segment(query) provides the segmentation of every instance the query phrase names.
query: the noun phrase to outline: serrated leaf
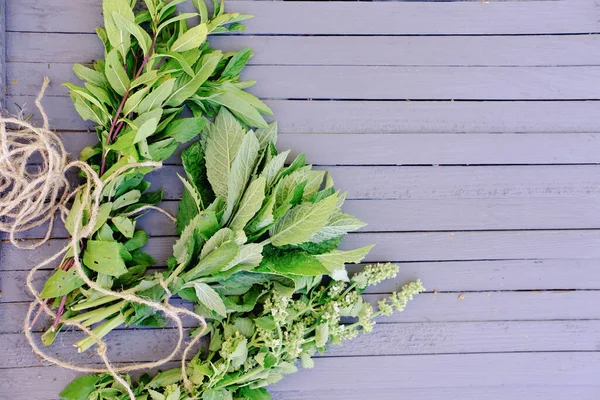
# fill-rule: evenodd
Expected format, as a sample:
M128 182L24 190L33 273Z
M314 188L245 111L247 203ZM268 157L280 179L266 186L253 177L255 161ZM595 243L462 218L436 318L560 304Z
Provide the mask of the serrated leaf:
M112 49L108 54L106 58L106 68L105 73L108 80L111 86L120 96L124 96L126 92L130 85L130 80L120 61L118 53L116 49Z
M176 259L179 264L187 264L190 260L192 256L194 249L194 239L195 227L197 220L200 216L197 216L185 227L180 236L173 246L173 255Z
M201 303L210 310L214 311L221 316L226 317L226 309L225 305L223 301L217 292L208 285L204 283L195 281L194 282L190 282L184 285L184 287L192 287L195 291L197 297L200 302Z
M230 228L225 227L216 232L205 244L202 249L200 256L201 260L207 257L208 255L216 250L225 243L229 241L233 241L235 237L233 232Z
M130 251L136 250L142 247L146 244L148 240L148 236L145 231L141 230L136 230L138 231L135 231L131 239L124 243L124 245L128 251L132 252Z
M297 206L288 211L270 230L270 239L273 246L296 245L310 240L313 235L325 227L335 207L337 196L333 195L318 203L304 203Z
M209 254L194 267L183 275L183 279L186 281L191 281L201 276L205 276L213 274L222 270L229 265L239 252L239 246L233 241L228 241L224 243L214 251Z
M159 108L166 100L172 93L175 83L176 79L169 79L156 88L147 96L142 100L139 106L139 113L144 113Z
M115 242L99 241L93 240L88 240L84 251L83 260L84 265L93 270L98 272L117 277L128 272L123 258L130 255L122 243Z
M263 258L262 252L263 250L263 245L256 243L251 243L242 246L236 256L227 267L226 270L236 267L237 270L241 269L245 270L249 270L259 266Z
M231 366L236 369L243 365L246 360L248 356L248 352L247 339L243 338L237 345L235 349L230 356Z
M354 216L347 214L339 213L333 217L322 230L316 233L309 241L316 243L320 242L344 235L349 232L359 229L367 225L365 223Z
M190 29L183 34L175 41L171 47L170 51L178 52L182 52L196 48L198 48L206 39L208 32L206 24L200 24Z
M253 234L255 234L260 231L272 224L274 221L273 209L275 204L275 196L271 194L266 203L262 207L257 215L251 222L247 229Z
M138 25L134 22L124 17L120 14L116 12L113 12L113 18L116 25L121 31L125 31L134 36L137 40L140 47L145 55L149 54L152 44L152 40L148 33L145 31Z
M315 256L324 267L328 269L330 273L335 273L338 275L332 277L338 280L347 280L347 275L345 272L345 263L360 263L374 246L372 245L349 251L335 250L328 253L316 255Z
M256 162L258 157L259 149L259 144L253 132L249 131L243 138L239 149L231 165L231 169L228 176L227 191L227 206L222 221L228 221L245 189L249 179L252 174Z
M229 225L230 228L235 231L244 229L246 225L255 215L261 208L265 195L265 191L266 181L264 177L259 177L250 183L241 200L237 211Z
M184 186L185 189L190 196L196 206L196 213L198 213L204 208L199 194L195 188L185 179L178 174L177 175L182 182Z
M261 272L268 272L282 274L286 276L290 275L309 276L317 276L327 274L328 270L312 255L302 250L298 250L294 249L290 250L269 249L269 251L265 250L259 270Z
M206 146L206 167L208 179L215 194L221 198L226 199L228 194L228 182L232 163L241 145L244 138L244 130L236 119L226 109L221 109L218 114L214 123L209 125L208 130L208 136Z
M261 150L266 148L270 143L276 144L277 140L278 132L278 125L277 121L271 123L265 128L260 128L255 131L255 133L260 143ZM286 152L289 153L289 150Z
M281 153L269 161L261 173L261 177L262 175L266 180L266 187L270 187L274 184L279 173L281 171L290 152L290 150L286 151Z

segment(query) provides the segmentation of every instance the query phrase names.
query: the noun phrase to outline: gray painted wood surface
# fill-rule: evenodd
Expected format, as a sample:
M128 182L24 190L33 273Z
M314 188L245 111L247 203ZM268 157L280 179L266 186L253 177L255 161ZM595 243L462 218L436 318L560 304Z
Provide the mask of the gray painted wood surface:
M330 171L341 189L349 191L347 210L370 224L345 240L344 248L377 243L367 261L399 261L400 276L369 291L367 300L374 303L409 280L421 278L429 291L417 297L405 312L378 321L374 334L329 351L317 361L315 370L302 371L273 387L274 399L399 399L597 399L599 394L600 274L600 42L600 6L596 0L551 1L385 2L311 2L229 1L228 9L256 15L245 34L211 38L215 45L229 51L251 46L256 52L244 77L260 81L253 90L272 107L281 126L280 148L292 148L292 156L305 152L309 161ZM89 63L103 53L92 31L101 21L100 0L7 0L6 40L7 108L15 112L15 103L34 113L33 102L45 74L54 79L43 104L72 155L96 140L72 107L61 82L75 79L70 69L73 62ZM48 244L34 252L17 250L0 242L0 390L15 400L53 400L74 374L54 367L42 367L23 340L22 321L30 298L22 288L28 268L63 246L68 233L57 225ZM126 333L119 328L109 340L116 361L147 361L165 354L174 337L172 330L140 329ZM164 266L174 239L174 229L163 216L150 213L138 223L152 235L149 250ZM170 177L181 170L179 159L172 156L165 168L152 174L153 187L166 189L165 209L175 213L182 187ZM50 352L78 362L98 362L59 343ZM34 240L44 233L40 229L21 235L22 240ZM51 267L35 276L41 286Z

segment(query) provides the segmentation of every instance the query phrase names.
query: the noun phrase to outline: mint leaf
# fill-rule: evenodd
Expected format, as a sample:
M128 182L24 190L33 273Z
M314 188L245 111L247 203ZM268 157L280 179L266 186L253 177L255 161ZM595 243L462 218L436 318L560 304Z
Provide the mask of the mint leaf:
M195 281L186 284L183 288L190 287L194 289L197 297L200 303L201 303L210 310L217 312L220 316L226 317L226 309L225 305L223 301L217 292L208 285L204 283Z
M318 203L304 203L297 206L288 211L270 230L271 242L274 246L295 245L308 241L314 234L323 229L335 208L337 196L331 196Z

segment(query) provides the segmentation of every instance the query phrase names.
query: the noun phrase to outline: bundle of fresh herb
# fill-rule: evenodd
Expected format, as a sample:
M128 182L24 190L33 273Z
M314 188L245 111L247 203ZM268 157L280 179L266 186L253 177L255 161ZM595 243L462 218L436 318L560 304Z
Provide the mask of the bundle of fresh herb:
M208 34L240 30L244 28L238 22L251 16L225 12L222 4L216 3L211 18L203 0L194 0L198 13L177 13L176 6L186 0L145 0L146 10L134 12L135 0L103 0L104 28L98 28L97 33L105 46L105 60L97 60L92 68L75 64L74 71L85 83L85 88L67 84L75 107L82 117L97 124L98 145L82 150L81 158L93 168L105 183L101 201L90 236L81 241L79 255L69 250L58 268L45 284L40 296L58 311L55 321L42 337L43 344L50 345L65 322L73 321L89 326L103 322L92 331L100 338L113 328L124 323L151 326L162 326L165 318L150 307L126 302L112 303L103 295L87 286L73 267L74 256L82 259L87 277L103 288L152 298L153 290L142 278L147 268L155 263L152 257L139 249L147 243L147 233L135 228L137 218L162 200L162 191L149 192L150 183L144 180L146 175L171 156L180 144L195 138L205 126L206 118L225 108L249 125L266 128L267 124L261 115L271 113L268 107L254 96L243 90L254 82L239 82L239 74L252 54L249 48L232 54L212 49L206 39ZM91 207L79 193L75 199L65 224L71 235L88 222ZM84 340L76 344L80 352L96 341ZM189 28L187 20L199 16L200 24ZM190 110L192 115L183 119L183 110Z
M399 267L391 264L370 265L350 278L344 264L361 262L372 246L345 252L337 249L344 235L365 225L361 221L341 211L345 196L334 189L332 179L326 172L313 170L301 154L288 167L283 166L290 151L278 153L275 147L277 128L275 122L264 129L248 130L227 110L221 109L213 123L208 123L205 137L184 151L182 157L188 180L184 180L186 191L176 218L182 234L174 246L174 256L164 277L171 284L170 289L196 304L195 311L211 322L206 347L187 365L186 372L192 387L180 387L181 369L164 372L151 380L144 376L134 391L138 399L168 400L175 399L268 399L268 394L264 387L295 371L298 358L304 367L313 366L312 355L324 351L328 342L341 344L342 340L355 338L359 332L371 332L375 317L402 310L413 295L424 290L419 281L410 283L399 292L379 302L377 311L360 296L367 287L396 276ZM77 379L62 394L66 399L85 398L80 395L85 392L89 398L118 399L121 393L110 376ZM162 289L155 283L158 293Z

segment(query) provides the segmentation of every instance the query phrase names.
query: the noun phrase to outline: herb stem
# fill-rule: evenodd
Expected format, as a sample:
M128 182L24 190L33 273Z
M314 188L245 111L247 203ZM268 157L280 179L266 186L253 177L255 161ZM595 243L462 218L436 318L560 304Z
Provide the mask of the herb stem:
M121 314L120 314L109 320L100 325L92 330L93 333L101 339L113 330L122 324L126 322L126 318L134 312L134 309L130 309ZM74 346L77 347L79 353L83 352L87 350L97 342L91 337L89 336L75 343Z

